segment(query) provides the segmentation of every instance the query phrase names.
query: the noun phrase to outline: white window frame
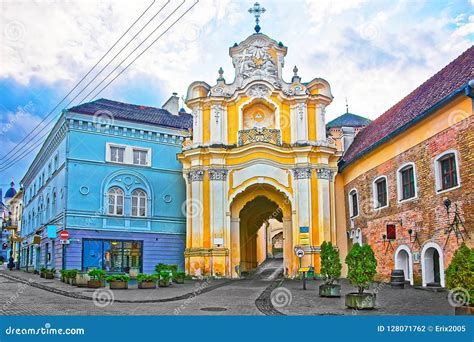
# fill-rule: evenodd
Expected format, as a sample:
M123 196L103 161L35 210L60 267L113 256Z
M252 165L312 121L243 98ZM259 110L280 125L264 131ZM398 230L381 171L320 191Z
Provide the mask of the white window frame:
M460 169L458 151L453 149L445 151L438 155L434 158L434 162L435 184L435 191L438 195L458 188L461 186ZM441 164L441 159L449 154L453 154L455 159L456 169L457 185L453 187L445 189L442 189Z
M123 164L136 166L141 167L152 167L151 159L152 161L152 150L151 148L136 146L112 143L106 143L106 147L105 160L106 162L118 164L123 165ZM147 153L147 163L142 165L143 164L133 164L133 151L135 150L143 151ZM121 148L125 149L124 150L124 158L123 162L118 162L111 159L111 147Z
M130 215L133 217L142 218L146 218L148 215L148 195L146 191L140 188L139 188L132 190L131 196ZM133 194L137 191L139 191L143 193L145 202L144 203L144 207L145 211L143 216L139 215L140 211L140 201L139 203L140 196L136 196L138 197L137 201L137 205L136 210L137 208L137 213L135 216L133 213L133 207L134 209L133 201L134 197L137 197Z
M350 219L353 219L359 216L360 212L360 203L357 189L354 188L350 190L348 194L349 212ZM355 192L357 200L357 215L354 216L353 209L353 201L351 193Z
M416 166L414 162L409 162L402 164L397 170L396 174L397 182L397 189L398 203L402 203L418 199L418 194L417 173ZM403 199L403 193L402 180L401 171L404 170L407 166L412 166L413 168L414 186L414 196L406 199Z
M119 216L121 217L125 215L125 193L123 189L117 186L113 186L109 188L108 187L106 195L107 201L107 215L115 216ZM110 191L113 189L117 189L121 191L122 193L123 200L122 201L122 214L117 214L117 207L118 209L117 202L117 194L114 194L115 200L114 198L113 212L110 212L110 201L109 203Z
M373 207L376 211L377 210L385 208L389 206L389 187L388 178L386 175L382 175L377 177L373 180L372 186L373 194ZM377 182L385 178L386 186L386 197L387 195L386 205L382 206L378 206L378 201Z
M133 147L132 150L132 161L133 165L140 166L149 166L150 163L149 158L150 160L150 150L145 148L141 148ZM146 164L134 163L134 155L135 151L140 152L144 152L146 155Z

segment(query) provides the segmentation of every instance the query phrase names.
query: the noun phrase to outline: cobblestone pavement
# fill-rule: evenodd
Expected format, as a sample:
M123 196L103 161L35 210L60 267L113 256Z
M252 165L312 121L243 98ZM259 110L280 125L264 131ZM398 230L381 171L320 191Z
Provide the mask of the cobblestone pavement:
M248 279L228 281L217 287L211 287L220 281L210 280L188 284L184 287L175 286L171 289L141 290L134 289L114 291L102 288L99 293L99 300L72 298L16 281L0 276L0 315L265 315L283 314L288 315L355 315L452 315L454 310L448 304L446 291L437 293L409 288L402 290L391 289L389 285L383 284L376 287L378 308L376 310L355 312L344 308L344 298L320 298L317 291L320 281L308 281L307 290L303 292L301 282L293 280L279 280L271 281L259 279ZM184 299L153 303L122 303L110 300L110 298L126 298L137 300L145 298L166 298L153 292L167 291L166 297L172 298L186 291L192 294ZM344 279L342 293L344 294L354 290ZM50 286L62 286L58 280L51 280ZM93 289L81 289L84 293L93 294ZM27 275L34 281L39 280L39 276ZM204 288L212 288L207 292L201 291Z

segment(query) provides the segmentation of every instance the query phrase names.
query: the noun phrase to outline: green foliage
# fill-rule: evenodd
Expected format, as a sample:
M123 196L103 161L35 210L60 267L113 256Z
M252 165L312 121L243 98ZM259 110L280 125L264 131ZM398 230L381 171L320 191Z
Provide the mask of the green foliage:
M183 278L183 280L186 276L186 273L181 271L180 271L173 273L174 275L174 277L179 278Z
M78 272L78 270L65 270L64 273L64 277L67 278L76 278L76 276Z
M56 270L53 268L51 269L45 269L44 272L46 274L55 274Z
M449 266L446 271L446 284L449 289L462 288L468 291L470 298L470 305L474 307L474 248L469 248L463 243L455 253Z
M160 263L155 266L155 272L160 275L161 271L171 271L173 274L177 272L178 270L178 265L174 264L168 264Z
M128 282L130 279L129 275L125 274L112 274L114 275L107 276L105 280L108 282L116 281L117 282Z
M359 293L363 293L364 290L368 288L376 273L377 262L372 248L366 244L362 246L358 244L354 244L346 258L345 262L348 266L348 274L347 276L351 283L358 288Z
M136 278L138 282L154 282L159 277L156 275L152 275L140 273L141 274L138 274Z
M92 280L104 280L105 276L106 276L106 272L104 270L100 269L93 269L89 271L88 270L88 274Z
M68 270L60 270L60 272L59 270L60 274L63 278L67 278Z
M169 270L162 270L159 274L159 278L162 280L167 280L171 279L172 274L171 273Z
M321 274L324 276L326 284L331 285L336 282L341 275L342 265L340 261L339 251L333 246L331 242L324 241L321 246L321 255L320 253L321 261Z

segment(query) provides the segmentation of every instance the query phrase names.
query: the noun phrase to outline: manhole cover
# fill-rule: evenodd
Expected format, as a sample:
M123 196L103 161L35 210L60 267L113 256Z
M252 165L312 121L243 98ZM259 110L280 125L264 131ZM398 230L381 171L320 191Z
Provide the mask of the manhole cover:
M228 310L226 309L228 308L220 307L204 307L206 308L202 308L199 310L203 311L216 312L220 312Z

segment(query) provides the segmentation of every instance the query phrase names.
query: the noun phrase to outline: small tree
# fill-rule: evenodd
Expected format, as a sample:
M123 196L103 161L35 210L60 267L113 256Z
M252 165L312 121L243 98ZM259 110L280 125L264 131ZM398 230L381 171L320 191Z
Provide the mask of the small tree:
M354 244L347 256L345 261L348 266L348 278L354 286L358 288L359 294L362 294L369 286L376 273L377 262L372 248L366 244L362 246L358 244Z
M446 284L449 289L462 288L469 292L469 304L474 307L474 248L468 248L464 242L455 253L449 266L446 271Z
M339 251L333 246L331 242L324 241L321 246L321 255L320 253L321 261L321 273L325 278L325 283L328 285L333 285L341 275L341 271L342 267L340 260Z

